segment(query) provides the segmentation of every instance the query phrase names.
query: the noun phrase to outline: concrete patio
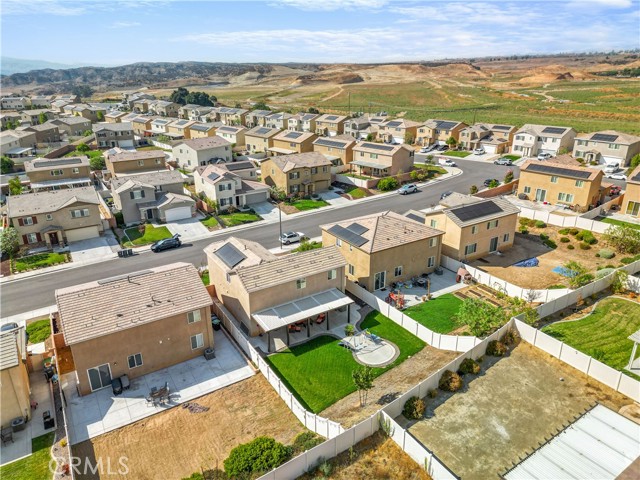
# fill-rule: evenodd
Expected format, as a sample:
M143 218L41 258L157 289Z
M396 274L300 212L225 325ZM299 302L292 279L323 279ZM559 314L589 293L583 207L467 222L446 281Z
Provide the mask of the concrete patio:
M437 275L432 272L429 276L431 283L430 293L434 298L447 293L450 293L468 286L462 283L456 283L455 279L456 274L446 269L443 269L443 275ZM406 281L400 290L404 295L405 307L409 307L423 302L421 298L427 294L427 288L421 286L413 285L409 287ZM382 300L385 301L391 290L390 285L383 289L377 290L372 293Z
M529 200L520 199L514 195L503 196L504 198L516 206L538 211L552 213L565 216L580 216L581 213L573 211L560 204L554 205L550 203L537 202Z
M85 396L79 396L76 387L76 372L63 375L62 387L68 403L67 412L70 443L75 444L116 429L157 413L225 387L254 375L254 371L223 331L214 331L216 358L208 361L202 356L131 380L130 388L117 396L113 395L112 388L106 388ZM167 382L171 393L169 401L163 405L155 406L145 400L152 387L161 388Z

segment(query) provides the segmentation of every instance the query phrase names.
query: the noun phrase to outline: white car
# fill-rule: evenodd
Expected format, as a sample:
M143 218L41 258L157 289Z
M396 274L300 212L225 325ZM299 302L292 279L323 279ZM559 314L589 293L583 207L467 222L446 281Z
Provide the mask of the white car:
M443 161L442 160L441 165L449 167L455 167L457 166L455 162L453 160L447 159Z
M473 150L473 153L477 155L482 155L486 153L484 148L482 147L481 147Z
M622 180L626 181L627 180L627 176L622 173L614 173L606 175L606 178L617 180Z
M546 160L552 157L552 155L548 153L539 153L537 157L537 159L543 161L541 160Z
M290 245L288 244L300 242L307 237L303 233L299 232L287 232L282 234L280 238L280 242L285 245Z

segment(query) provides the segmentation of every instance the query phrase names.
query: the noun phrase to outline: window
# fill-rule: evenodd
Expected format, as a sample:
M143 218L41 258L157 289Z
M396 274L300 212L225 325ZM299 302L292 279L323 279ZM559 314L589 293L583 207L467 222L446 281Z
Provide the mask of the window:
M557 183L558 181L558 176L551 176L551 180L550 178L551 183Z
M376 159L378 158L378 154L375 154L371 153L370 156L371 159Z
M328 171L329 166L328 168L328 166L324 166L322 167L323 169L323 173L327 173Z
M435 256L432 256L428 258L427 266L428 268L436 266L435 265Z
M63 175L63 170L61 169L57 169L55 170L51 170L50 172L51 176L59 176Z
M331 269L333 270L328 271L328 280L333 280L337 278L337 270L335 269Z
M530 194L531 192L531 187L529 186L525 186L523 192L526 194Z
M635 216L639 216L640 212L640 202L629 201L627 205L627 209L626 214L629 215Z
M27 239L27 241L29 244L33 244L38 242L38 237L36 233L30 233L26 235Z
M351 275L355 275L355 266L351 264L348 264L348 273Z
M46 214L45 218L46 218L47 221L49 221L53 220L53 218L52 214Z
M299 179L300 177L300 172L290 172L289 175L289 179Z
M138 160L137 164L139 165L137 166L144 166L144 160Z
M469 255L475 253L477 249L477 244L475 243L468 245L465 248L465 255Z
M231 282L231 278L229 273L226 273L226 279L229 284Z
M477 225L474 225L473 227L472 225L471 232L473 235L477 234Z
M79 174L79 168L75 168L75 166L72 170L72 173L75 174Z
M230 198L221 198L219 201L219 205L222 206L230 205L232 203L232 199Z
M436 238L431 238L429 241L429 245L430 247L434 247L437 246L438 243L438 239Z
M160 165L162 161L161 159L155 159L155 163L158 165Z
M77 210L72 210L71 213L71 217L74 218L88 217L89 215L89 210L87 209L79 209Z
M510 235L511 234L508 233L504 234L503 238L503 242L505 243L509 241Z
M583 187L584 185L584 181L582 180L576 180L575 185L577 187Z
M135 200L145 198L145 194L144 190L136 190L130 192L130 198Z
M128 356L128 364L130 369L131 369L142 366L143 364L141 352L136 354Z
M525 140L524 139L524 136L522 135L517 135L516 138L516 140L521 141Z
M620 149L620 145L618 144L609 144L609 149L615 150L619 150Z
M437 220L433 219L431 220L430 221L430 227L435 228L436 228L437 224Z
M582 146L586 146L587 144L588 143L584 140L577 140L577 145Z
M296 288L298 289L302 289L306 288L306 279L299 279L297 280L296 281Z
M572 194L562 193L562 192L558 194L558 200L563 202L572 203L574 199L574 195Z
M110 367L108 363L99 366L88 369L87 372L92 392L100 389L107 387L111 385L111 376Z
M395 266L394 275L395 277L399 277L402 276L403 270L403 266L397 266L396 268Z
M24 217L23 220L23 225L32 225L34 224L33 219L33 217Z
M342 240L338 238L337 240L336 238L336 246L341 247L342 245Z
M487 223L487 227L488 231L490 229L496 228L498 225L499 220L492 220Z
M190 337L191 345L191 349L193 350L204 347L203 334L201 333L195 335Z
M584 153L585 152L581 151L576 150L574 157L577 158L582 158L584 157Z
M189 314L187 314L188 323L192 323L199 322L201 319L201 314L200 310L195 310L187 313Z

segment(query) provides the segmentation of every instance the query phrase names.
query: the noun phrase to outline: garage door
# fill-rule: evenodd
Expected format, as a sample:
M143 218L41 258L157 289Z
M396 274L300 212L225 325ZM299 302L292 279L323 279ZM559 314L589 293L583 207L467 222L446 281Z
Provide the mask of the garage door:
M94 238L99 236L99 231L98 226L92 226L88 227L70 230L65 230L66 237L68 242L72 242Z
M165 211L166 222L176 221L179 220L191 218L191 207L180 207L171 209Z
M486 153L489 154L496 154L497 146L495 145L483 145L484 148Z
M603 156L602 159L604 164L609 164L618 163L616 164L621 165L624 163L621 159L617 157L613 157Z

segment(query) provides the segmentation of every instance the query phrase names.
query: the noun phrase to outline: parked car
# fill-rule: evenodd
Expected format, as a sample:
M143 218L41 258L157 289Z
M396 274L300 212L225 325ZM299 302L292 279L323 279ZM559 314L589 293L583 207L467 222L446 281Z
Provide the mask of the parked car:
M611 173L613 174L608 174L607 173L606 178L617 180L621 180L625 181L627 180L627 176L625 174L621 173Z
M449 146L447 145L442 145L438 147L438 151L444 152L445 151L449 150Z
M175 233L172 237L155 242L151 247L151 251L155 253L165 250L175 248L179 248L181 245L180 235Z
M441 194L440 199L442 200L446 198L452 194L454 192L452 191L446 191Z
M499 184L500 182L496 179L486 179L483 183L484 186L487 187L492 183L495 182Z
M426 153L430 152L433 148L433 146L425 146L420 149L419 153Z
M493 162L495 165L499 165L512 166L513 164L511 160L507 158L503 157L502 157Z
M546 160L552 157L552 155L548 153L539 153L537 157L538 160L543 161L541 160Z
M3 324L0 328L0 331L8 331L13 330L18 328L18 324L14 322L10 322L10 323Z
M609 193L610 196L619 195L621 192L621 187L616 185L615 185L611 187Z
M442 160L440 164L444 166L452 167L456 167L457 165L454 161L450 159L447 159L443 161Z
M477 155L482 155L486 153L484 148L482 147L481 147L473 150L473 153Z
M611 163L613 164L609 164L604 167L603 172L606 174L610 174L618 172L619 168L619 164L617 163Z
M280 238L280 242L285 245L290 245L288 244L300 242L307 237L303 233L299 232L296 232L290 231L292 232L287 232L282 234Z
M411 193L416 193L418 190L415 184L406 184L402 186L398 190L397 192L402 195L405 195Z

